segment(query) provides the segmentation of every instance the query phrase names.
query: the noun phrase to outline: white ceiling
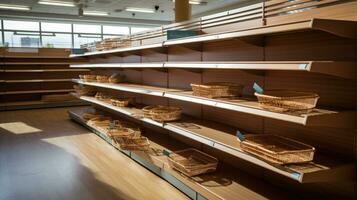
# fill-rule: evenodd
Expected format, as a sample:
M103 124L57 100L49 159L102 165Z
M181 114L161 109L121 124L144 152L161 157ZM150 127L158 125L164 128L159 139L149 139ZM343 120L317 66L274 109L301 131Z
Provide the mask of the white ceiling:
M174 3L170 0L79 0L88 6L84 10L89 10L102 11L109 12L111 18L131 19L146 20L154 20L166 22L174 20ZM78 15L78 8L70 7L64 7L44 5L38 4L38 0L0 0L0 3L10 4L26 5L32 7L31 11L21 11L23 14L28 16L32 14L34 15L40 13L42 16L47 13L49 17L54 14L70 15L68 16ZM231 7L248 0L201 0L208 3L204 5L192 5L192 16L198 16L213 12L217 10L217 12L222 9ZM131 12L124 11L125 7L131 7L154 8L155 4L156 5L160 6L159 11L155 13L136 13L134 17ZM61 0L64 1L71 1L69 0ZM8 14L10 11L7 11Z

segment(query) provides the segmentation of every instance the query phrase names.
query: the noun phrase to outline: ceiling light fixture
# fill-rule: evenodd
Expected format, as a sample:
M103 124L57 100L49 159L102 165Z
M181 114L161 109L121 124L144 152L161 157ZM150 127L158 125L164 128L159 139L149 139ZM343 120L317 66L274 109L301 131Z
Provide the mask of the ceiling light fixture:
M72 2L63 1L49 0L41 0L37 3L41 4L46 5L61 6L70 7L75 7L75 4Z
M124 10L131 12L136 12L151 13L155 13L155 10L154 9L144 8L129 7L128 7Z
M29 10L32 9L28 6L19 5L5 4L0 4L0 9L4 9L17 10Z
M84 15L97 16L105 16L109 15L109 13L100 11L84 11L83 13Z
M189 3L190 4L196 5L207 4L207 2L202 1L198 1L190 0ZM172 0L172 2L175 2L175 0Z

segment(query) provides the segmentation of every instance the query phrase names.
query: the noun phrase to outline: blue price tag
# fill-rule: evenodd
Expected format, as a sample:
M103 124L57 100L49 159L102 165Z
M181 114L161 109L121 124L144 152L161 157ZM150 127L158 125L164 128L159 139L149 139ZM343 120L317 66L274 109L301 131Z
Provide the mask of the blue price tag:
M304 70L306 69L308 65L306 64L299 64L299 69Z
M300 173L294 172L293 171L290 175L291 177L297 180L299 180L300 176Z
M263 89L256 83L254 83L253 88L257 93L262 94L263 94Z
M168 156L170 155L170 152L168 150L164 149L163 150L163 155Z
M240 142L244 141L245 137L244 134L243 134L238 130L237 129L236 135L239 141L242 141Z

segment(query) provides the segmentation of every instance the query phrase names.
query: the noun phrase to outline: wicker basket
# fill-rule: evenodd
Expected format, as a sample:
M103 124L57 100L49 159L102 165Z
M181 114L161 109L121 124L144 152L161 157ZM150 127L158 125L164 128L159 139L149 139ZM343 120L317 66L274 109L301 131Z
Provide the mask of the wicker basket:
M291 139L280 136L268 134L259 134L255 135L246 135L245 140L241 144L241 149L252 154L269 162L277 164L302 163L309 162L313 160L314 153L315 149L311 146Z
M120 107L127 107L130 103L131 101L132 103L132 99L130 98L111 98L110 100L112 105Z
M96 81L100 83L108 83L109 81L109 77L104 75L97 75L96 77Z
M91 96L95 94L97 92L90 87L86 87L81 85L73 85L73 87L77 95L82 96Z
M126 138L117 138L113 139L113 142L118 145L120 149L124 150L133 151L148 151L150 146L150 142L149 142L148 138L141 136L142 137Z
M141 134L140 129L136 129L123 127L116 127L112 128L109 128L107 134L110 138L114 139L131 138L137 138L141 136Z
M113 75L109 77L109 82L112 83L117 83L124 82L125 78L125 76L117 74L113 74Z
M79 76L82 81L89 82L96 82L96 75L79 75Z
M192 89L193 91L193 95L205 97L209 98L230 97L240 96L242 95L243 87L242 85L234 83L222 82L214 82L212 83L208 83L203 85L197 84L191 84Z
M302 92L298 92L279 90L272 90L270 91L265 91L264 94L255 93L255 96L257 96L259 104L262 108L273 111L277 112L298 111L310 112L314 107L315 109L319 96L314 93Z
M96 99L103 101L109 102L112 97L111 96L101 92L97 92L95 96Z
M172 107L157 105L159 106L147 106L143 108L144 117L153 119L153 120L161 122L170 121L180 120L181 116L182 109L178 107Z
M216 170L218 164L218 160L215 158L207 154L195 149L191 148L183 150L174 152L170 154L168 158L169 164L172 168L177 170L186 175L187 176L195 176L201 174L212 172Z
M92 119L95 118L102 117L102 115L94 113L84 113L82 116L83 119L87 121Z

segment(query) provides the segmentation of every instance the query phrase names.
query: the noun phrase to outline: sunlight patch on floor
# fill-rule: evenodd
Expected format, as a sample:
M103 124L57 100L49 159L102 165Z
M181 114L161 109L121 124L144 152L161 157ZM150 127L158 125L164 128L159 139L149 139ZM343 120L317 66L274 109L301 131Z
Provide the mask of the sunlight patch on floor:
M42 132L42 130L35 127L33 127L23 122L10 122L8 123L0 123L0 128L4 129L12 133L17 134L24 134L35 133Z

